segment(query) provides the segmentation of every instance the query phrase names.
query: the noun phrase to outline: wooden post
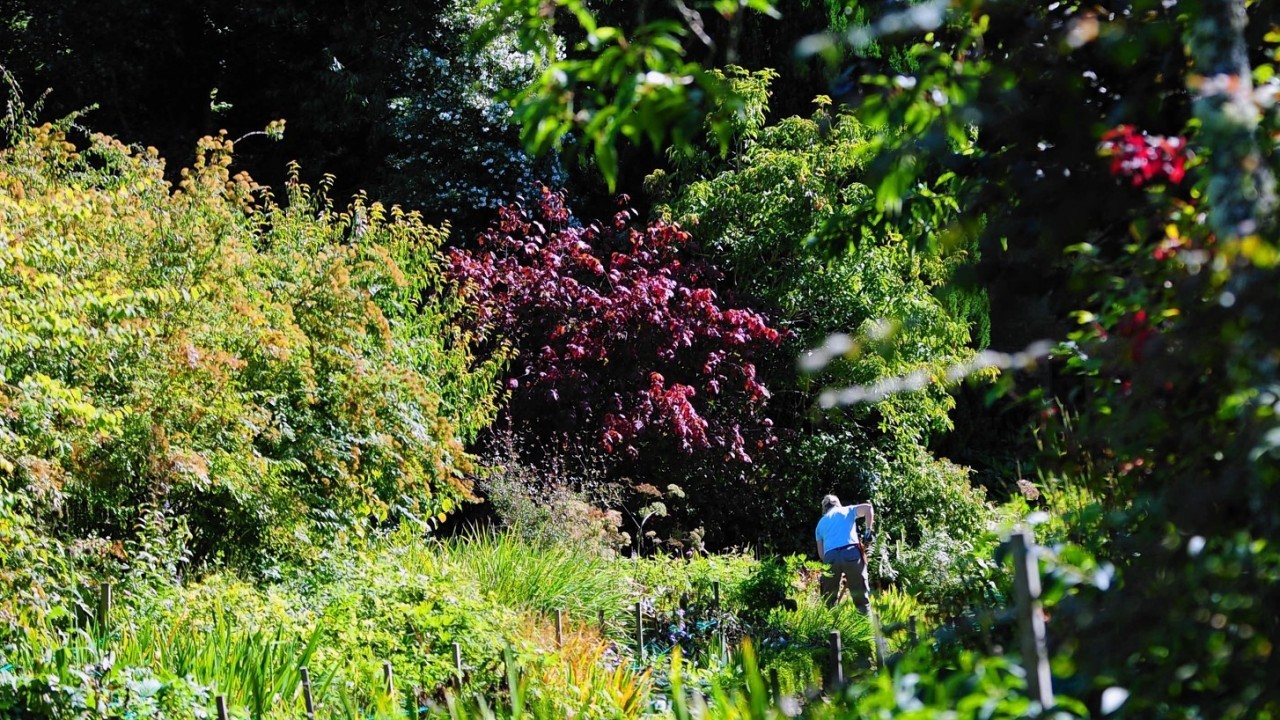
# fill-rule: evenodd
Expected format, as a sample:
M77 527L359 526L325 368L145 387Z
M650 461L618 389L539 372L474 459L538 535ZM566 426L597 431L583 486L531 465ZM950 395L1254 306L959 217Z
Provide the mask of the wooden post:
M110 615L112 603L112 585L108 582L104 582L100 587L98 610L98 622L100 631L104 633L109 630Z
M300 670L305 712L307 720L315 720L315 708L313 699L311 682L308 668L304 667Z
M644 640L643 617L643 609L642 602L637 601L635 608L635 636L638 655L642 662L645 658Z
M384 661L382 666L384 683L386 692L389 697L394 697L394 679L392 665L389 661Z
M598 623L602 634L607 633L606 617L604 609L600 609L598 612Z
M908 621L908 634L911 642L914 644L918 642L917 618L911 617Z
M769 673L770 689L772 701L776 704L781 697L780 686L778 671L776 667L771 667Z
M713 605L717 626L717 639L719 654L721 658L727 658L726 638L723 625L723 620L721 612L721 589L719 580L713 580Z
M215 700L217 716L218 720L228 720L228 715L225 698L224 696L218 695Z
M877 668L884 669L889 652L887 643L883 635L875 608L869 604L868 607L868 615L872 629L875 660Z
M830 634L830 649L829 670L825 689L829 692L837 691L843 688L844 682L842 651L842 644L840 632L833 630Z
M1054 703L1046 641L1044 619L1039 599L1040 593L1040 580L1037 560L1032 552L1033 538L1030 530L1016 531L1010 538L1015 567L1015 593L1023 661L1028 681L1028 690L1030 697L1044 708L1051 707Z
M460 643L454 641L453 649L455 672L456 675L455 680L456 687L461 688L464 678L464 670Z
M556 644L558 648L563 647L563 609L556 609L555 620Z

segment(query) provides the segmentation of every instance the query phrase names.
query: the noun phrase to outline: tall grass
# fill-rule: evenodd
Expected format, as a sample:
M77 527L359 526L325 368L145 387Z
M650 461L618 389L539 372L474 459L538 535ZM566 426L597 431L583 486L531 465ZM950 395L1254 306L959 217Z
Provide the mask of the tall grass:
M631 599L630 582L622 568L623 561L607 559L590 553L579 552L569 546L550 543L530 543L512 534L477 531L469 535L443 543L443 553L445 561L472 575L486 594L497 604L524 610L551 612L562 609L582 617L594 618L602 610L611 618L620 614Z
M279 626L272 628L246 628L219 608L215 609L209 622L196 624L183 615L169 623L146 617L139 626L122 628L120 639L113 644L118 663L126 666L149 667L181 677L192 677L201 683L212 686L232 704L248 709L254 717L263 717L282 704L297 707L301 694L301 668L310 665L321 636L319 625L307 637ZM328 685L334 672L313 672L321 692Z

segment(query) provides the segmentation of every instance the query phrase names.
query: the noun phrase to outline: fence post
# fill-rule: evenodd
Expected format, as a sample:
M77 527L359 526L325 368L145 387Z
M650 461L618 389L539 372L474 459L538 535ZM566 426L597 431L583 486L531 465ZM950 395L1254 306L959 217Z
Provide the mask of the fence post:
M875 608L869 604L868 607L868 617L871 623L873 638L873 643L876 667L884 670L889 653L888 646L883 634Z
M315 720L315 708L312 693L311 681L308 668L302 667L300 671L305 711L307 720Z
M563 631L564 627L563 622L563 609L556 609L555 622L556 644L558 648L563 646Z
M635 607L635 635L638 655L642 662L645 658L643 619L643 607L641 601L637 601Z
M829 692L840 690L844 685L844 679L841 636L839 631L833 630L830 634L830 653L829 670L825 689Z
M100 587L98 609L98 618L99 628L102 633L106 633L109 629L110 615L112 603L112 586L110 582L104 582Z
M1033 538L1030 530L1023 529L1012 534L1010 538L1015 567L1015 591L1022 655L1028 681L1028 690L1031 698L1046 709L1054 704L1046 642L1044 619L1040 602L1040 580L1037 560L1032 552Z
M455 681L456 687L460 689L463 683L464 675L464 671L461 647L459 642L453 642L453 651L455 671Z
M386 692L389 697L394 698L394 679L392 665L389 661L384 661L382 666L384 683Z
M781 697L780 684L778 671L776 667L771 667L769 673L770 689L772 701L776 704Z
M215 700L217 716L218 720L228 720L228 715L225 698L224 696L218 695Z
M713 604L717 627L717 637L719 654L722 659L727 657L726 637L724 629L723 616L721 612L721 589L719 580L713 580Z

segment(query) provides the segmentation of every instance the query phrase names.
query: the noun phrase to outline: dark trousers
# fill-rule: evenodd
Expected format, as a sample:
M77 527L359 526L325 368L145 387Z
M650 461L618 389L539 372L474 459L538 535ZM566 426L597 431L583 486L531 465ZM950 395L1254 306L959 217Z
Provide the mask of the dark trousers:
M834 606L838 600L842 577L846 582L852 599L859 611L865 614L869 608L868 588L869 584L867 564L862 552L855 545L826 552L823 559L829 565L828 572L821 577L820 585L823 596L829 605Z

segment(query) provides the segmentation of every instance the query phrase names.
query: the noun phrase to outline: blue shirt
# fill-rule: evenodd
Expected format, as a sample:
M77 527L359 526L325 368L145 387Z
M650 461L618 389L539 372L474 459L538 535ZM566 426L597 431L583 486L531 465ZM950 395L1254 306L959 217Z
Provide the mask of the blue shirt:
M815 532L815 539L822 542L824 554L841 547L858 543L856 526L857 514L854 506L831 507L818 522Z

